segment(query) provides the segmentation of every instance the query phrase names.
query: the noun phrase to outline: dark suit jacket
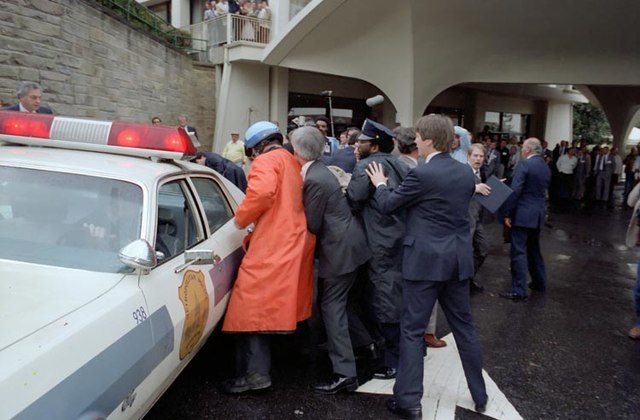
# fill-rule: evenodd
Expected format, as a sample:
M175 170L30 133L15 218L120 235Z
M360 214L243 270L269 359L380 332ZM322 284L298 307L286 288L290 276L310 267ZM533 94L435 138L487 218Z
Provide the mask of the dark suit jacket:
M354 152L355 150L353 146L348 146L344 148L336 150L332 156L322 156L321 161L327 165L333 165L338 167L348 173L352 173L356 163L356 160Z
M513 192L505 204L504 211L507 217L511 217L512 226L542 229L545 219L545 197L546 191L549 185L551 174L549 167L541 156L536 155L526 159L521 159L516 166L510 186Z
M473 257L469 220L469 204L475 190L474 175L469 165L458 162L447 153L437 154L427 163L418 166L410 171L400 186L391 191L383 186L377 188L375 197L381 210L386 213L394 212L402 208L407 208L407 226L411 227L405 235L403 251L403 277L408 280L446 281L458 279L463 281L474 276Z
M47 114L53 114L53 112L50 108L42 106L36 110L36 113ZM20 111L19 104L3 108L2 109L2 110L13 111Z
M329 278L352 272L369 259L370 255L363 230L359 222L352 214L337 179L333 174L322 162L316 161L310 165L305 176L303 197L308 229L317 236L316 241L316 255L319 261L319 278Z
M188 133L193 133L197 139L198 137L197 132L195 128L187 125L187 126L183 128Z
M247 183L246 175L241 167L229 160L216 153L206 153L205 165L221 174L239 188L244 193L246 193Z

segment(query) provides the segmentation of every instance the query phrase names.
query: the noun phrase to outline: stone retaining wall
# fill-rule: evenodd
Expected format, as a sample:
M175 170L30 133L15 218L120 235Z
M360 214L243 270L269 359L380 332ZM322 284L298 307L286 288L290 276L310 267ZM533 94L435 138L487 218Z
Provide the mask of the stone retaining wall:
M38 81L43 87L43 103L53 108L56 114L103 119L149 122L152 116L159 115L166 125L177 125L177 114L184 113L189 117L189 124L196 127L204 149L210 150L213 139L215 120L215 67L196 63L184 53L173 49L142 32L132 28L125 22L107 12L97 3L90 0L3 0L0 12L0 99L11 104L16 104L15 89L20 80Z

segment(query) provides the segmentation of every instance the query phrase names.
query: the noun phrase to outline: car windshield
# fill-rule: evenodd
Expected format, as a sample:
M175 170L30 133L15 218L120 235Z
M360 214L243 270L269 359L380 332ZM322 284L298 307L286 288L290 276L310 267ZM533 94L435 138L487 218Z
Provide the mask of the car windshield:
M118 259L118 252L123 246L140 237L143 196L141 188L134 184L122 181L83 175L10 167L0 167L0 259L20 261L62 267L114 273L131 271Z

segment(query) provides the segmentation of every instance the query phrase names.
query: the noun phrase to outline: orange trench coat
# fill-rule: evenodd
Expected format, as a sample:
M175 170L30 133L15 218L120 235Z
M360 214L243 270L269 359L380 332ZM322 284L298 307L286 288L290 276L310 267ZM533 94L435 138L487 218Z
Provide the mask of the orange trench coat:
M296 323L310 317L313 291L313 256L316 236L308 232L303 204L303 182L300 174L301 166L289 152L283 149L275 149L259 156L253 161L248 180L247 192L236 213L235 218L238 225L243 228L255 222L255 229L251 237L249 247L241 263L236 281L231 294L223 327L224 332L290 332L296 330Z

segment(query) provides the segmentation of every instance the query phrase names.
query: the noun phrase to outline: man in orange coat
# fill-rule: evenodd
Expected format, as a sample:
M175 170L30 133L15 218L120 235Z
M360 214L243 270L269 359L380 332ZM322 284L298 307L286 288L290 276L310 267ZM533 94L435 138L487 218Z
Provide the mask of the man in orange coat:
M291 153L281 147L283 137L276 125L264 121L253 124L245 133L247 152L254 158L248 180L246 195L236 212L235 221L239 228L244 228L254 222L255 228L239 271L230 299L222 331L239 333L236 353L238 376L224 384L225 391L234 394L271 387L270 371L271 359L267 333L290 333L295 331L297 322L307 319L311 314L313 287L313 257L315 237L308 232L302 197L303 187L300 165Z

